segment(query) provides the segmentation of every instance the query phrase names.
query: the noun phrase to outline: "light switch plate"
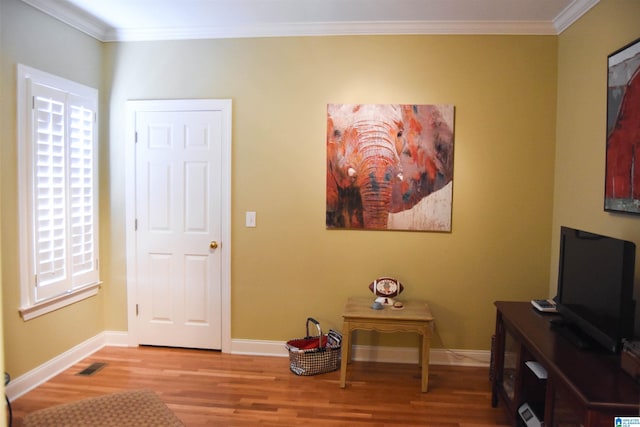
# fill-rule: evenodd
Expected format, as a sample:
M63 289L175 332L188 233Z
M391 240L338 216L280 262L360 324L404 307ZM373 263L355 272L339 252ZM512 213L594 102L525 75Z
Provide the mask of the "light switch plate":
M256 212L252 211L247 211L246 214L245 223L246 227L256 227Z

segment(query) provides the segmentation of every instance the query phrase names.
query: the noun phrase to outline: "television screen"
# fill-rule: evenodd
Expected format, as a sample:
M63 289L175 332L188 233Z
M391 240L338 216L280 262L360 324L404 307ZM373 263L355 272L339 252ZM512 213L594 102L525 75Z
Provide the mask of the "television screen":
M565 320L579 331L605 348L613 352L619 351L623 338L633 338L634 310L633 292L634 284L635 243L567 227L561 227L560 253L557 302L558 310Z

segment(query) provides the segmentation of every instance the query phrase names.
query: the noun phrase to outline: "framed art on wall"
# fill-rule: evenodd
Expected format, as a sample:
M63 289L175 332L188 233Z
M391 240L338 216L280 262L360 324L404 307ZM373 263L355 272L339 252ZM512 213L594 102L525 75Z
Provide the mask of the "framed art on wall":
M607 99L607 124L605 184L604 207L606 211L640 214L640 38L613 53L608 56Z
M327 137L326 227L332 229L451 231L451 216L453 175L454 105L353 104L329 104L327 108Z

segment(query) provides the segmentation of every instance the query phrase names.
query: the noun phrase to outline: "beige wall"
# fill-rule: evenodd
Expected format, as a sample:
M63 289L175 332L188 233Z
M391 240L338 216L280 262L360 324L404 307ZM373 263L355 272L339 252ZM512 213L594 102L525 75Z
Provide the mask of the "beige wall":
M106 61L112 69L111 112L111 204L122 206L125 186L121 169L124 157L123 110L127 99L211 97L233 99L232 270L232 338L282 340L301 335L307 315L315 316L327 327L339 327L345 297L352 295L370 295L366 285L381 275L396 275L408 288L402 297L427 299L436 317L435 347L488 349L494 321L493 300L546 296L549 258L555 124L557 36L422 36L386 37L324 37L181 41L108 44ZM325 229L325 151L326 103L450 103L455 105L455 160L452 233L339 231ZM124 282L112 283L118 290L108 302L109 328L125 328ZM113 233L110 262L117 272L123 268L124 236ZM244 211L257 210L257 229L244 228ZM111 211L111 222L122 229L124 211Z
M281 341L301 334L305 317L314 315L327 327L338 327L344 298L351 295L368 295L367 282L380 275L396 275L408 287L403 297L428 299L436 318L435 348L488 349L494 321L493 301L547 296L553 277L556 227L564 223L639 238L637 219L602 213L606 54L634 38L639 11L635 1L604 0L561 36L407 36L238 39L100 44L15 0L2 0L2 109L6 113L1 131L3 303L7 368L17 376L103 330L127 330L126 307L124 208L124 107L127 99L164 98L229 98L233 100L232 229L232 338ZM15 66L17 61L102 89L101 190L101 243L103 287L99 296L26 323L18 317L15 155ZM324 229L326 104L331 102L450 103L456 106L453 229L451 233L333 231ZM245 210L258 211L258 228L248 230L243 225ZM79 56L85 60L83 67L68 67Z
M608 213L603 210L605 161L607 56L628 43L640 37L640 2L633 0L603 0L559 37L558 98L558 115L554 193L550 287L550 294L555 294L559 237L559 226L566 225L634 241L638 245L636 265L636 284L640 283L640 222L639 216Z
M102 293L88 300L27 322L23 321L17 312L20 302L18 279L19 275L17 253L18 249L17 174L16 125L16 64L20 63L101 89L102 79L102 45L95 40L41 13L17 0L0 0L2 4L0 36L2 63L0 84L2 88L2 126L0 130L1 171L0 190L2 194L1 217L2 268L4 337L6 370L15 378L104 330L104 300Z

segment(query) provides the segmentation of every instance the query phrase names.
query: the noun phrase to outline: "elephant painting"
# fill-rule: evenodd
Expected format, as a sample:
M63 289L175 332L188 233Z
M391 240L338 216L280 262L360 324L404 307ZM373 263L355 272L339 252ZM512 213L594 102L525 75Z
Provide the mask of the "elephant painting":
M380 229L450 231L453 169L453 105L427 105L329 104L327 110L327 181L326 224L328 228Z

